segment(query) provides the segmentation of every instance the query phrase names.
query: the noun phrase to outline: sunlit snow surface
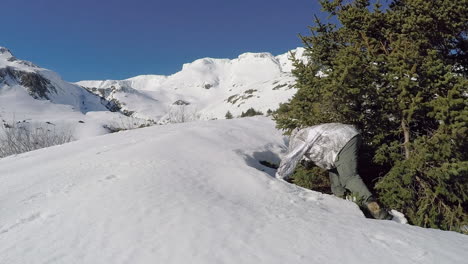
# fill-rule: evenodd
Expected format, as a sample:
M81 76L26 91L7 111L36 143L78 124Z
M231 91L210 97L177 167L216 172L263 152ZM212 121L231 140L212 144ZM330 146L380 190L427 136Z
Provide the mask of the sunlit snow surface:
M393 222L366 219L355 204L332 196L306 190L272 178L274 171L261 165L257 160L267 160L276 164L285 148L283 135L274 128L274 123L265 117L232 120L208 121L151 127L96 137L46 149L0 159L0 263L16 264L33 263L235 263L380 263L465 263L468 258L468 237L457 233L416 227Z

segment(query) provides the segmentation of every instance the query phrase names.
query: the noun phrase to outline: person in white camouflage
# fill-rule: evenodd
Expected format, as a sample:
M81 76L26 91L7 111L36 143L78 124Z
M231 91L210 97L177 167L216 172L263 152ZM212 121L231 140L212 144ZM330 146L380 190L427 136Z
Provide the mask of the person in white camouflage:
M361 137L357 129L350 125L338 123L327 123L296 130L292 133L289 143L288 152L282 160L276 174L276 178L282 179L288 181L298 163L304 159L312 162L319 167L328 170L331 184L331 189L333 194L339 197L344 197L347 189L352 194L366 206L372 216L377 219L391 219L392 217L387 210L381 207L362 180L358 172L358 161L359 147L361 143Z

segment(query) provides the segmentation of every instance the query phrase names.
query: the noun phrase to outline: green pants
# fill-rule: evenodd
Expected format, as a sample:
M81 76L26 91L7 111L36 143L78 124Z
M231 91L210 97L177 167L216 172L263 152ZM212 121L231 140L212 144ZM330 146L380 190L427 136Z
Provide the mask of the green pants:
M336 168L329 170L329 175L333 194L339 197L344 197L346 190L348 190L359 199L365 201L372 195L360 177L357 170L359 148L361 143L361 139L360 136L355 136L347 143L339 153L335 161Z

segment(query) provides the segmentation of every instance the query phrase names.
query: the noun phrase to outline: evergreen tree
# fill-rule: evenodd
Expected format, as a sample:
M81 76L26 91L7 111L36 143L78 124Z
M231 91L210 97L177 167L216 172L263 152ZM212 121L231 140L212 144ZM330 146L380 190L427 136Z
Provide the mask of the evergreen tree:
M225 118L228 119L232 119L233 117L232 113L229 111L227 111L226 115L225 113Z
M317 19L311 30L311 36L302 36L309 59L306 63L294 59L297 93L290 102L282 105L274 115L278 126L288 132L297 127L309 126L325 122L340 122L354 124L361 130L364 140L365 172L360 171L367 183L376 176L382 176L376 185L382 201L388 206L404 212L412 223L427 227L436 227L449 230L460 230L462 225L468 224L468 165L467 161L468 83L468 0L453 1L393 0L386 9L377 4L372 6L368 0L344 1L340 0L324 1L320 3L325 10L340 21L340 26L330 23L323 23Z
M248 117L258 115L262 115L264 114L260 111L257 111L253 108L252 107L250 108L244 112L241 113L241 117Z

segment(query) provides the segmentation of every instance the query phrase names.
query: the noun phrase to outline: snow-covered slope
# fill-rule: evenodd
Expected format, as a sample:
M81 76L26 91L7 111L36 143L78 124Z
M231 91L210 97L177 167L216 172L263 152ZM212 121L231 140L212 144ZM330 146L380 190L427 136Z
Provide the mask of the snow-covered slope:
M292 65L288 53L276 57L268 53L246 53L233 60L223 59L204 58L183 65L182 70L170 76L152 75L144 75L124 80L88 81L82 81L77 83L110 100L118 102L124 110L131 112L136 116L157 121L164 120L169 112L184 107L201 115L201 119L224 118L228 110L236 117L251 107L258 111L265 113L269 110L275 110L281 102L285 102L295 94L296 90L293 86L294 79L291 73ZM304 59L302 47L293 51L298 58Z
M49 70L37 66L30 62L16 59L7 48L0 47L0 126L6 123L17 122L32 122L38 124L52 124L56 126L64 126L74 131L75 138L79 138L108 133L102 126L114 120L119 120L124 117L116 113L111 113L105 105L110 105L107 101L102 99L80 86L66 82L57 74Z
M82 112L95 111L102 111L107 110L101 103L98 97L79 86L64 81L55 73L49 70L37 66L32 63L15 58L8 49L0 46L0 92L19 89L27 91L31 97L38 99L45 99L57 104L69 105L77 110Z
M366 219L355 204L335 197L306 190L273 178L274 171L261 165L259 159L277 163L284 147L284 138L270 119L258 118L197 122L153 127L107 135L0 159L0 263L16 264L31 263L115 263L236 263L351 263L400 263L448 263L452 264L465 263L468 258L468 236L455 233L404 225L393 222Z

